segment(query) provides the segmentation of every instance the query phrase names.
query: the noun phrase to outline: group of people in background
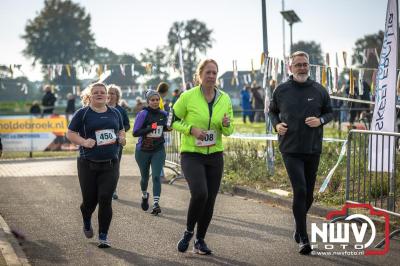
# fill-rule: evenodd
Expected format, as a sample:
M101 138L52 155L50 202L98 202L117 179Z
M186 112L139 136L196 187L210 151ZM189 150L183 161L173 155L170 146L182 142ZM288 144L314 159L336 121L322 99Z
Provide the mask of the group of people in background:
M242 111L242 115L243 123L247 123L247 117L250 123L257 122L264 122L265 120L264 114L265 102L265 90L260 87L256 82L253 82L252 85L246 84L240 93L240 100Z

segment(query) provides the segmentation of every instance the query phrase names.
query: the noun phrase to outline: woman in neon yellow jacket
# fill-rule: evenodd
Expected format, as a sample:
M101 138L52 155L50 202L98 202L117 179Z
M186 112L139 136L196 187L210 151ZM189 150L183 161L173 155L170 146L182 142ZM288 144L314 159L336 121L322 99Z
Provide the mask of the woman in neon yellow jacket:
M204 240L209 224L212 218L215 201L221 181L223 172L223 152L222 135L228 136L234 132L232 120L233 114L231 101L228 95L216 87L218 64L213 59L207 59L199 64L196 73L196 87L184 92L173 106L174 118L173 128L182 133L181 146L181 168L188 183L191 195L187 219L187 227L182 238L178 243L178 250L183 253L188 249L190 241L194 234L194 228L197 223L196 239L194 243L194 252L200 254L211 254L211 250L207 246Z

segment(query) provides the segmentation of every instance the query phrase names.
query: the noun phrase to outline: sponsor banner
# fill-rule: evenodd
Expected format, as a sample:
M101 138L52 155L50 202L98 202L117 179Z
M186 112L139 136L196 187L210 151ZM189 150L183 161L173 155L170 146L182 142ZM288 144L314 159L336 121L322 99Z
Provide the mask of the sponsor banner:
M66 139L65 135L67 131L67 121L66 117L57 115L44 117L32 116L27 115L25 116L0 116L0 134L2 141L4 152L11 151L49 151L72 150L76 150L77 146L72 144Z

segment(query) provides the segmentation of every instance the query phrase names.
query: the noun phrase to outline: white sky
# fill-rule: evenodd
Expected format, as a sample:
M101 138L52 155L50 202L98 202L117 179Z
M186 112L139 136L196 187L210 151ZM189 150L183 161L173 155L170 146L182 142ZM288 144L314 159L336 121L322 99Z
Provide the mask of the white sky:
M262 37L262 25L261 0L111 0L75 0L91 14L91 23L96 42L100 46L105 47L119 54L124 52L138 56L146 48L154 49L157 45L163 45L167 43L167 34L173 22L191 19L195 18L206 23L209 28L214 30L213 37L215 41L212 48L208 52L206 56L216 59L220 66L220 74L232 68L232 60L237 59L239 70L251 69L251 59L254 59L255 67L259 66L260 56L263 48ZM285 10L293 9L301 19L301 23L293 24L293 43L302 40L320 43L324 53L328 52L332 53L344 51L351 53L356 39L368 34L372 34L384 29L387 0L285 0ZM25 46L25 42L19 37L24 34L24 29L28 19L33 19L44 6L43 0L0 0L0 64L21 64L26 65L25 71L30 78L41 78L40 74L27 67L33 60L27 60L21 53ZM282 6L282 0L267 0L268 43L270 54L277 57L282 57L282 17L280 13ZM286 23L286 49L289 50L289 28Z

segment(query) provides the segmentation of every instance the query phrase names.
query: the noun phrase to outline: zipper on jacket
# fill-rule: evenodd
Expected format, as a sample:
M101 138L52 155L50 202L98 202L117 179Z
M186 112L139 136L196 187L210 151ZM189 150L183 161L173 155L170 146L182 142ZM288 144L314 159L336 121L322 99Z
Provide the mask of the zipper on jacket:
M212 111L214 107L221 96L220 94L218 98L216 98L217 96L217 89L216 89L214 98L214 102L212 106ZM211 121L212 115L213 112L210 113L209 107L208 109L209 111L209 117L208 130L210 130ZM208 156L209 152L210 147L208 145L207 147L207 154ZM204 98L206 102L207 106L208 107L208 103L205 97ZM204 92L203 95L204 97Z

